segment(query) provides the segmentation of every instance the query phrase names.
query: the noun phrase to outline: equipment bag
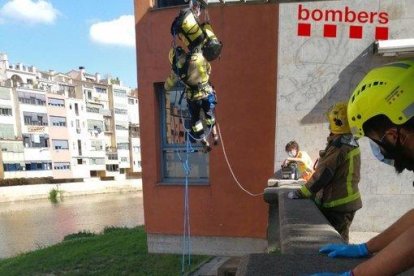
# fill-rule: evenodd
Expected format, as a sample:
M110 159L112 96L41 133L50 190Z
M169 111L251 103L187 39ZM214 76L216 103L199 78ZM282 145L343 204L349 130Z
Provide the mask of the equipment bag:
M180 11L180 13L175 19L172 24L171 29L171 33L174 37L174 35L179 35L182 40L183 40L184 44L188 47L190 51L199 45L202 44L206 37L205 33L201 27L199 22L191 10L192 9L187 8Z
M202 47L202 51L203 55L208 61L212 61L216 59L220 56L223 45L221 41L220 42L214 33L210 24L211 23L204 23L202 26L203 32L205 33L206 39Z
M220 55L222 47L222 43L218 40L212 29L210 23L200 24L196 17L194 15L191 9L183 9L173 22L171 28L171 35L178 35L184 42L184 43L189 49L191 51L198 46L201 45L201 50L205 58L209 61L217 59Z

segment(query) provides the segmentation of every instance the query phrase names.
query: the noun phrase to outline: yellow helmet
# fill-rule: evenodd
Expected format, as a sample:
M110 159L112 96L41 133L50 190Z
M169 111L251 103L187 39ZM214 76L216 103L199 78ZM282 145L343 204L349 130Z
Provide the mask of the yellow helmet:
M176 47L171 47L171 49L169 51L169 60L170 64L173 64L175 56L176 55L180 56L185 53L184 49L182 47L178 46L178 47L174 48Z
M345 102L341 102L334 104L329 110L327 116L328 114L329 125L330 123L330 129L331 133L336 134L343 134L350 133L350 130L347 117L347 103Z
M352 133L357 137L361 137L365 135L363 128L364 123L370 119L378 115L384 115L390 119L394 124L399 125L403 124L414 116L414 61L409 60L387 64L371 70L358 85L352 94L348 106L348 112L349 123Z

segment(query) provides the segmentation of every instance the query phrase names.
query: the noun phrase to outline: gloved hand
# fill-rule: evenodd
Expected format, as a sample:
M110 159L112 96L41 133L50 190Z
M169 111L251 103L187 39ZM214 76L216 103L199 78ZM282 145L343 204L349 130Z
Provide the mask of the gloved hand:
M290 191L288 194L288 198L291 199L300 199L302 198L301 194L299 190L295 190L297 191Z
M309 276L351 276L353 275L351 271L346 271L348 272L338 273L332 273L328 272L316 273Z
M344 257L353 258L366 257L370 255L366 243L361 243L363 244L330 244L326 245L321 248L320 248L319 252L322 253L328 254L328 256L333 258L338 257Z

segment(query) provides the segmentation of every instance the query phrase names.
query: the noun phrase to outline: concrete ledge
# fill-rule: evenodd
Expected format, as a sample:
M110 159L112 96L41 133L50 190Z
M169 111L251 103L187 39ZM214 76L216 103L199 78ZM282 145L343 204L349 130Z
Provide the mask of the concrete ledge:
M247 238L217 237L193 236L191 239L191 253L199 255L226 256L241 256L254 253L262 253L266 252L267 245L267 241L263 239ZM169 235L153 234L147 233L147 239L148 249L149 253L157 253L178 254L182 254L182 235Z
M321 255L310 255L305 257L298 255L253 254L243 258L238 268L236 275L241 276L254 275L252 276L285 275L308 275L319 272L343 272L351 269L364 260L362 259L342 259L338 263L338 259L334 259Z
M142 179L129 179L127 180L103 181L92 181L58 184L50 184L28 185L18 186L0 187L0 202L7 202L28 200L41 199L45 199L49 197L49 192L53 189L57 189L62 191L64 197L73 196L109 193L136 192L142 190Z
M265 202L272 204L278 203L279 197L279 193L280 191L284 191L286 189L298 189L302 186L301 182L290 180L285 180L287 181L282 180L278 180L277 179L276 186L270 187L265 188L264 191L263 197Z
M327 243L344 243L338 232L332 227L314 203L313 201L306 199L291 200L287 197L287 193L292 189L285 189L280 191L279 196L279 211L280 229L281 251L285 254L316 254L321 246Z
M236 273L237 276L245 276L249 275L256 276L266 276L270 275L274 276L279 275L310 275L319 272L344 272L350 270L367 259L336 259L330 258L325 255L309 255L305 257L298 255L253 254L248 256L243 257ZM407 276L414 275L414 269L410 269L410 270L399 275Z

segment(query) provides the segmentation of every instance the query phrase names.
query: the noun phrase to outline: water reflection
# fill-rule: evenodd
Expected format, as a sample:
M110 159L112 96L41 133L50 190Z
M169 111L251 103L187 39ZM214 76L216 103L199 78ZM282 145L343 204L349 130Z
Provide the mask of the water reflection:
M52 204L49 200L35 200L22 202L4 203L0 203L0 258L10 257L22 252L30 251L38 248L54 244L61 241L66 235L84 230L95 232L100 232L107 226L121 226L132 227L144 224L144 220L142 196L141 192L134 193L95 195L65 198L63 202L56 205Z

